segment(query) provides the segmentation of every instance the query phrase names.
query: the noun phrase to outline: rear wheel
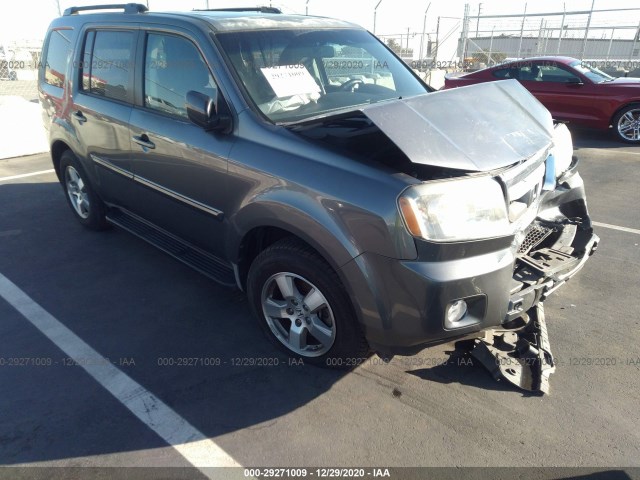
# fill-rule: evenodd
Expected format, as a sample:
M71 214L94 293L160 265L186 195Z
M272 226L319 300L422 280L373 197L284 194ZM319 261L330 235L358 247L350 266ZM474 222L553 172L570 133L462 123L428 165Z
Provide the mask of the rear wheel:
M60 162L60 167L62 186L65 192L68 202L78 221L87 228L94 230L102 230L108 227L105 217L106 208L103 203L92 188L82 167L76 157L71 151L67 150L62 154Z
M640 104L634 104L624 107L614 118L613 125L617 138L625 142L631 143L640 144Z
M255 315L262 329L275 344L289 355L320 366L348 368L358 365L368 354L369 348L356 318L350 301L335 271L311 248L292 239L284 239L267 248L257 256L250 268L247 285L249 299Z

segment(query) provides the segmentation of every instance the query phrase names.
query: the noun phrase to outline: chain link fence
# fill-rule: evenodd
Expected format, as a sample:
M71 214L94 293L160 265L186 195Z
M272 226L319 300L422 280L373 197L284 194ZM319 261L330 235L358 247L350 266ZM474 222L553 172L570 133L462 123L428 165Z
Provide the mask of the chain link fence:
M559 55L573 57L616 76L640 76L640 7L562 11L542 13L527 13L526 6L522 13L499 15L471 15L469 3L465 8L457 55L467 63L474 63L478 66L491 65L509 59L519 59L536 56Z
M0 96L5 96L10 95L19 96L29 101L35 100L37 96L36 79L37 81L37 70L41 60L41 54L42 40L22 40L4 43L0 48Z
M22 0L15 3L4 2L2 6L2 14L0 18L0 101L5 97L19 97L29 101L37 100L37 70L41 60L41 49L46 29L51 20L60 14L58 0Z

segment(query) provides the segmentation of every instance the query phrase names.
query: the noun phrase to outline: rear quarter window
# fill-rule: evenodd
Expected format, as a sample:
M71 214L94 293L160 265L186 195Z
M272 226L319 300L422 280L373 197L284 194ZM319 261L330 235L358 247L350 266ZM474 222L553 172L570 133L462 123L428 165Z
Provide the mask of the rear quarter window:
M70 43L72 30L68 29L60 29L51 31L44 56L44 83L58 87L63 87L65 80L67 67L71 49Z

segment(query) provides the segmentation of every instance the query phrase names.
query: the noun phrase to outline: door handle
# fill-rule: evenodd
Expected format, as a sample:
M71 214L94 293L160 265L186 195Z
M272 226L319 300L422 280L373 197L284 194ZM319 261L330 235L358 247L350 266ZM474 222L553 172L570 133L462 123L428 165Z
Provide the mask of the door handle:
M151 149L155 149L155 144L149 140L149 138L146 134L142 134L139 136L133 136L132 139L134 142L140 145L144 148Z
M87 119L83 114L81 111L77 111L73 113L72 114L73 118L74 118L81 124L86 122L87 120Z

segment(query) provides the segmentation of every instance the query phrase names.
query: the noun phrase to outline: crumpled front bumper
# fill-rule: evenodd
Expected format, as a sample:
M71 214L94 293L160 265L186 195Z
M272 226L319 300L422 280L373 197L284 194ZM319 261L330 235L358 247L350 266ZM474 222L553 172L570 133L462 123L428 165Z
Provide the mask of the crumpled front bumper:
M565 230L571 230L568 236L574 236L573 242L569 245L559 244L553 244L549 246L537 247L524 254L517 256L514 275L511 286L508 312L504 321L508 322L518 317L523 313L544 300L581 270L590 256L596 251L600 239L591 229L578 231L579 225L547 224L544 228L550 231L561 229L560 238L565 237ZM539 230L541 223L536 221L532 229Z
M537 218L520 235L516 242L517 249L513 277L510 290L509 308L504 322L511 321L542 301L559 288L582 269L588 259L596 250L600 239L593 231L587 208L583 181L574 166L567 176L559 181L555 190L547 193L542 199Z
M342 272L348 284L368 340L373 349L384 355L412 355L429 345L464 338L479 338L484 331L502 327L519 318L535 307L577 273L597 247L599 238L593 231L587 209L583 182L575 168L557 183L555 190L544 192L540 199L537 218L515 237L454 244L439 244L417 241L418 258L414 260L400 260L367 253L361 255L343 267ZM467 314L455 325L447 322L447 309L457 300L464 300L468 306Z

